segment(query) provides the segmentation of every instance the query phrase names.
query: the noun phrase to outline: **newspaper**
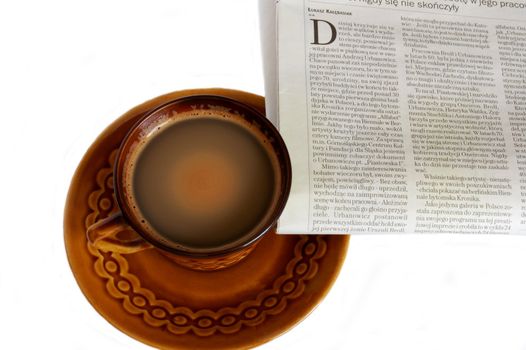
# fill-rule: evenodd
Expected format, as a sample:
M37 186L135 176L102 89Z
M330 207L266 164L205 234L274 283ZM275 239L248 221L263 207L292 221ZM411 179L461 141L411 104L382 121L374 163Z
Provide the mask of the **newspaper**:
M423 233L526 234L526 0L347 0L315 1L281 0L277 4L278 125L290 152L293 170L293 180L290 198L278 225L279 233L371 233Z

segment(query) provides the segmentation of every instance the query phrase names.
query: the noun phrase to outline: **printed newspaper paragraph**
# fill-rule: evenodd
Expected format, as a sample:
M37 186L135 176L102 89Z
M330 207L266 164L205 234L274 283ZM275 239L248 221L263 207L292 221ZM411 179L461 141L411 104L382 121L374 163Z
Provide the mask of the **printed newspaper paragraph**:
M279 103L279 127L287 142L295 146L290 150L294 174L292 193L279 225L279 231L283 233L526 233L526 12L524 2L460 1L334 1L330 2L282 0L278 5Z

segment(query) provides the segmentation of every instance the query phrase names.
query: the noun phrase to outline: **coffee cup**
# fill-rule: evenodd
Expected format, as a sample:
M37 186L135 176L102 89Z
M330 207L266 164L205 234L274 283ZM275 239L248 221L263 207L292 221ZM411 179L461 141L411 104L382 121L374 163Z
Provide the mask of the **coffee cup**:
M121 143L114 167L114 192L120 211L95 223L87 229L88 242L100 250L125 254L132 254L147 249L160 249L179 264L192 269L208 271L228 267L246 257L254 248L260 239L274 227L287 201L291 184L291 165L287 149L278 131L263 114L249 106L226 97L211 95L193 95L173 100L145 114L129 131Z

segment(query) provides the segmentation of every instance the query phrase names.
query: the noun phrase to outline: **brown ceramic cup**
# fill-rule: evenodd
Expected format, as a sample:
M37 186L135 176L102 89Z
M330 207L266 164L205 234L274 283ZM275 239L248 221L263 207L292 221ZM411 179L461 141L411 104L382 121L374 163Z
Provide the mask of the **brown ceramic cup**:
M87 237L90 244L104 251L131 254L147 249L160 249L175 262L189 268L199 270L215 270L231 266L248 255L263 236L272 229L282 212L289 194L291 183L291 165L287 149L278 131L266 117L258 111L242 103L222 96L204 95L195 95L174 100L147 113L131 128L121 144L114 167L114 189L120 212L97 222L87 229ZM190 121L200 123L206 118L214 118L224 123L231 123L256 139L268 156L272 165L273 182L269 202L265 204L264 211L254 223L233 240L196 246L180 240L172 232L168 236L146 217L140 208L141 204L137 194L137 180L134 180L135 167L146 145L157 139L167 127ZM229 190L220 187L219 195L214 197L206 192L207 187L186 187L178 187L184 194L176 193L179 199L190 211L205 208L222 208L222 199L228 200ZM204 175L217 170L211 162L202 160L200 167L204 166ZM200 143L211 135L197 136L191 142ZM205 236L213 238L215 233L212 228ZM148 175L156 175L148 173L149 169L141 169ZM249 178L242 178L243 182L253 181ZM222 182L232 183L228 178ZM235 213L227 213L224 215L238 215ZM236 220L231 220L234 227ZM235 188L235 183L229 185ZM210 216L216 215L211 211Z

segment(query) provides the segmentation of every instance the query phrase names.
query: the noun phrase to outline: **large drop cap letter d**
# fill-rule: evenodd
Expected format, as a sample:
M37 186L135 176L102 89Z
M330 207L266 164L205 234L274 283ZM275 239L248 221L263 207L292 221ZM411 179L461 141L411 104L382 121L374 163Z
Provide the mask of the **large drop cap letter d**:
M329 22L324 20L315 19L311 19L312 23L313 21L313 25L314 41L310 44L321 45L326 45L330 44L335 41L335 40L337 36L337 32L335 26ZM320 42L319 39L319 22L321 22L326 23L329 27L331 31L331 36L329 41L325 42Z

